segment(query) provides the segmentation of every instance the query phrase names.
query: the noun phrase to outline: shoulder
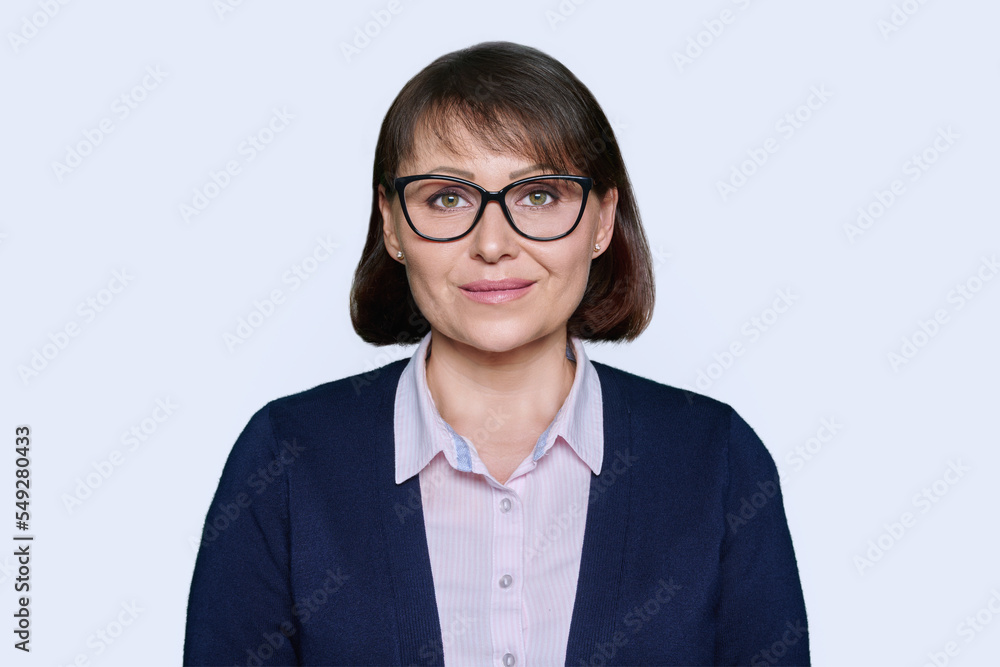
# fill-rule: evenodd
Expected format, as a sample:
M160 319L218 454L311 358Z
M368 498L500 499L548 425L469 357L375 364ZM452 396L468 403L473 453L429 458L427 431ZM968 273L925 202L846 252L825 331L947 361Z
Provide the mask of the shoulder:
M369 410L387 397L393 398L399 378L410 358L395 361L371 371L350 376L328 382L300 392L272 400L265 406L272 416L311 414L333 408L351 410L365 405Z
M701 421L728 421L734 411L728 404L702 394L667 384L598 362L592 362L597 370L601 381L602 397L613 402L622 402L631 415L647 416L676 417L682 415L688 420L695 418Z
M601 381L602 398L606 411L620 411L634 439L654 443L654 448L662 452L671 450L689 455L706 455L728 459L730 463L748 458L755 460L766 466L771 457L756 433L734 408L726 403L699 393L667 384L598 362L593 362Z
M401 359L371 371L328 382L303 391L271 400L253 414L237 440L230 455L233 460L245 460L247 464L239 468L254 471L272 464L275 470L285 470L284 465L294 461L293 468L301 474L306 468L319 466L324 470L333 469L333 462L340 462L347 470L353 465L360 465L370 453L370 448L355 446L367 438L392 442L393 412L396 386L408 359Z
M392 413L396 388L400 376L409 358L398 360L373 370L324 383L306 390L271 400L258 410L251 418L244 431L256 433L267 432L274 440L279 441L286 437L335 432L342 433L365 428L366 424Z

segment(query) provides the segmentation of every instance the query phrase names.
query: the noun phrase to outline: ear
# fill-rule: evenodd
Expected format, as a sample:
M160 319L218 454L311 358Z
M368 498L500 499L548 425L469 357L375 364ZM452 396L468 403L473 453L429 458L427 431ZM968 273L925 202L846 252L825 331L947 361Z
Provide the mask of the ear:
M380 184L378 187L378 204L381 214L383 222L383 233L385 246L391 257L398 262L403 263L403 261L397 257L397 252L402 250L396 230L396 220L393 208L392 203L388 197L384 186Z
M593 243L600 244L601 250L594 254L595 258L608 249L613 235L618 199L618 191L616 187L611 187L605 194L601 201L598 226L595 232Z

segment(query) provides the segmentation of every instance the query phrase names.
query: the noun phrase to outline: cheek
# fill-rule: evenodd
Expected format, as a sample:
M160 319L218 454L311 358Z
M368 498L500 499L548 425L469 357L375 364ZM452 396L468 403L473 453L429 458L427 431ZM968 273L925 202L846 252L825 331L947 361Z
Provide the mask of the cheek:
M575 297L582 297L588 282L591 257L587 247L577 247L571 252L549 263L550 271L554 287L559 291Z
M454 290L449 289L447 274L441 267L449 266L448 261L442 261L441 257L407 258L406 268L410 289L418 305L424 313L429 310L447 308L455 303L457 294Z

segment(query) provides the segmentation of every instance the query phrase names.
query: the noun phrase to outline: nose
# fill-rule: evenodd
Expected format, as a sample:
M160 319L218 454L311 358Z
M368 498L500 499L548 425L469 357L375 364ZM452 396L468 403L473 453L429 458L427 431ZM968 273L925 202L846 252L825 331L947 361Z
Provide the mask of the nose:
M474 256L478 255L488 262L496 262L505 255L515 255L517 247L517 233L509 223L499 201L494 200L487 202L480 219L473 230L470 251Z

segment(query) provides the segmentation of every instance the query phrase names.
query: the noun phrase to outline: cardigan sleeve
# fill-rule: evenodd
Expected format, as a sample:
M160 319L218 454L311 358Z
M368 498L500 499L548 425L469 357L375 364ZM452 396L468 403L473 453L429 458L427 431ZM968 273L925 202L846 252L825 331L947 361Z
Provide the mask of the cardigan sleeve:
M253 416L237 440L228 457L212 502L208 510L193 574L188 602L183 660L184 665L250 664L255 665L298 665L295 647L299 626L294 616L290 581L288 485L282 462L283 453L271 430L268 407L264 407Z
M721 587L717 613L716 665L810 665L806 612L793 546L784 511L777 469L767 449L747 423L734 410L731 415L728 448L728 487L724 502L725 532L720 553Z

